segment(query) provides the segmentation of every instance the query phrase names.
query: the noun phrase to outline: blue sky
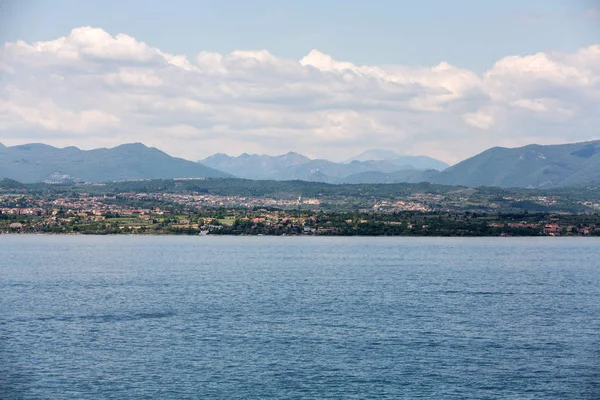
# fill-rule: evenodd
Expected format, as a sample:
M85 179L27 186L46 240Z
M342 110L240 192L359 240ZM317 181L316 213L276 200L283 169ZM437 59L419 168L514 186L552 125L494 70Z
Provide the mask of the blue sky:
M600 5L596 0L505 0L501 1L475 0L382 0L364 1L360 0L244 1L223 0L215 1L190 0L150 1L8 0L0 34L2 42L20 39L31 42L66 35L74 27L88 25L102 28L112 34L125 33L171 53L193 55L202 50L224 53L241 49L266 49L276 56L299 59L315 48L336 58L363 64L433 65L445 60L455 65L480 71L490 68L495 61L508 54L525 54L546 50L570 52L597 42L600 35L600 19L587 16L588 11Z
M515 147L531 143L549 144L599 139L600 117L600 0L456 1L429 0L317 1L231 1L164 1L0 0L0 131L0 142L9 145L33 142L85 148L110 147L129 142L141 142L194 161L217 152L279 154L294 151L313 157L343 160L370 148L390 149L402 154L427 155L454 163L493 146Z

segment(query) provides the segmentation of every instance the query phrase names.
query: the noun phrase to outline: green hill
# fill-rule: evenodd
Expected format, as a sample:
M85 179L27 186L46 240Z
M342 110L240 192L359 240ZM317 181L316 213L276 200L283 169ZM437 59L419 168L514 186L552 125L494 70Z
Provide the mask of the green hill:
M600 141L587 142L559 145L530 145L518 148L510 148L494 147L449 168L433 177L432 182L450 185L460 185L472 187L481 186L548 188L553 187L596 185L600 183Z

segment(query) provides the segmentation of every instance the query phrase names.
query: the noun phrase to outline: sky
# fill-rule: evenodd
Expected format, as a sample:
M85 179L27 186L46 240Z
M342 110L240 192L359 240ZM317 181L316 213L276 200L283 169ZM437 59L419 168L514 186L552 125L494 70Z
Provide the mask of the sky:
M0 142L6 145L40 142L62 147L74 145L81 148L112 147L122 143L141 142L180 157L197 160L218 152L236 155L244 152L276 155L290 151L339 161L371 148L390 149L402 154L428 155L453 164L493 146L513 147L532 143L551 144L598 139L600 122L600 0L459 1L431 0L409 1L309 1L134 1L0 0Z

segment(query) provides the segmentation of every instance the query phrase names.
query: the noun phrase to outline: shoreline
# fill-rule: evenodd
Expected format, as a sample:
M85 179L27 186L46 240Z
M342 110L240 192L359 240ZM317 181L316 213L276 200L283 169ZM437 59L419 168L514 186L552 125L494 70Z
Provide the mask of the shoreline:
M50 237L57 236L100 237L201 237L251 237L255 238L260 237L303 238L450 238L461 239L484 238L516 239L517 238L542 238L557 239L561 238L576 239L600 239L600 236L588 235L558 235L554 236L550 235L482 235L290 235L258 234L254 235L242 234L209 234L205 235L195 234L171 233L160 234L152 233L109 233L105 234L91 233L76 233L28 232L20 233L14 232L8 233L4 232L0 232L0 237L37 236L46 236Z

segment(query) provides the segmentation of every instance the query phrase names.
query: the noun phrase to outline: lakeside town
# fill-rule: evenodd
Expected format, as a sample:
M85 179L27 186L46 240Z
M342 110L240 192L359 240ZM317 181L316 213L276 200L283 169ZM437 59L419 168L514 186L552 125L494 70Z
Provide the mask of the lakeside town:
M580 201L576 204L587 212L570 212L550 211L563 200L558 196L531 196L524 198L503 197L503 201L518 201L540 206L529 210L502 209L500 205L472 190L443 193L416 192L395 196L358 198L349 196L288 196L269 197L208 194L190 191L184 193L127 191L114 193L106 190L97 190L102 185L96 185L96 192L84 191L85 186L71 187L67 190L5 189L0 195L0 233L132 234L247 235L392 235L415 236L600 236L600 216L595 211L600 205L593 201Z

